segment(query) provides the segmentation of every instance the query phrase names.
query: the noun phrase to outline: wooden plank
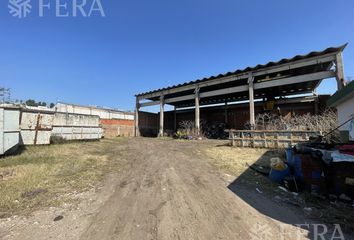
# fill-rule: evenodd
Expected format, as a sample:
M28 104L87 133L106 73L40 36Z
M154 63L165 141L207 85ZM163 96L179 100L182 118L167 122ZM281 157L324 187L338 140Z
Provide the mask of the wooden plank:
M233 132L230 132L230 134L232 141L232 146L235 146L235 137Z
M263 134L264 142L264 147L267 148L268 147L267 143L267 139L265 131Z
M262 132L271 133L290 133L288 132L297 133L314 133L312 134L320 133L320 131L313 131L297 130L237 130L229 129L224 131L229 132L231 131L237 133L243 132L247 132L264 133Z
M267 141L272 142L270 141L286 142L292 142L290 141L297 142L303 142L308 140L298 139L293 140L289 139L282 139L278 138L278 140L275 136L275 138L266 138ZM264 142L265 139L263 138L251 138L253 137L247 138L239 138L241 137L237 138L238 137L234 138L234 140L238 140L251 141L260 141Z

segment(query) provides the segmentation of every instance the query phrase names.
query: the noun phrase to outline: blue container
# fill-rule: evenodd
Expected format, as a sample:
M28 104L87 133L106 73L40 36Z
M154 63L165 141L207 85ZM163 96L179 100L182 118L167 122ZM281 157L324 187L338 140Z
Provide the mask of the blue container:
M292 148L288 148L287 150L286 148L286 159L289 166L293 166L293 155L294 157L293 153L293 149Z
M271 169L270 173L269 174L269 178L273 181L278 183L282 183L285 177L289 175L290 173L289 168L286 164L286 169L285 169L281 171L275 170L276 169Z
M297 155L293 156L293 164L292 166L294 170L294 175L297 180L301 180L302 182L303 178L302 167L302 162L301 157L300 155Z

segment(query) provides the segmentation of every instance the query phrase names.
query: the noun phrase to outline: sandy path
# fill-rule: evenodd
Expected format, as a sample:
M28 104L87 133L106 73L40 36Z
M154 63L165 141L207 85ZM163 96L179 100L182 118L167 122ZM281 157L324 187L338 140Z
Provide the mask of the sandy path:
M269 228L273 233L279 233L280 226L286 229L286 235L292 235L292 240L300 230L290 225L283 224L260 213L243 201L228 189L219 172L196 154L194 150L198 143L179 142L168 140L156 140L139 138L130 140L128 150L128 156L131 165L117 180L117 187L109 198L91 219L90 223L82 235L80 239L134 239L138 240L147 239L264 239L267 237L258 238ZM284 214L292 215L287 210L283 208ZM266 228L256 230L260 226L266 226Z

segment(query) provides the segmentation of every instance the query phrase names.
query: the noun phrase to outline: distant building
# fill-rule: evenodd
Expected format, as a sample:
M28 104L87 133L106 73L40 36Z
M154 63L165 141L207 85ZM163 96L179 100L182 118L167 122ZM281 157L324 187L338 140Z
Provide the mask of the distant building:
M349 120L349 119L354 117L354 81L352 81L343 88L335 93L328 101L327 104L331 107L336 107L338 114L338 124L342 124ZM342 142L354 141L354 120L352 120L341 127L340 126L341 138Z
M92 115L96 115L100 117L100 122L102 126L103 130L103 136L107 138L119 136L134 136L134 114L133 112L117 110L117 109L106 108L94 106L85 106L60 102L55 105L54 110L57 112L61 112L81 114Z

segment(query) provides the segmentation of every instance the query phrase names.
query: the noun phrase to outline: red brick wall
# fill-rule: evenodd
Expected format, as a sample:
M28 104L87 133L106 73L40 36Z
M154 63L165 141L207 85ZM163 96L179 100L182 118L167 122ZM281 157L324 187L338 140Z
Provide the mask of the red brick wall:
M124 136L128 137L130 136L134 136L134 120L111 119L110 119L101 119L100 122L103 129L103 136L106 138L111 138L119 136Z
M134 126L134 120L130 120L114 119L101 119L101 124L114 125L123 125Z

